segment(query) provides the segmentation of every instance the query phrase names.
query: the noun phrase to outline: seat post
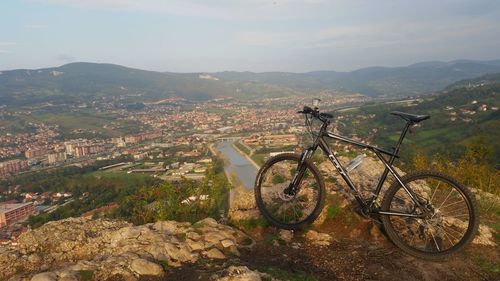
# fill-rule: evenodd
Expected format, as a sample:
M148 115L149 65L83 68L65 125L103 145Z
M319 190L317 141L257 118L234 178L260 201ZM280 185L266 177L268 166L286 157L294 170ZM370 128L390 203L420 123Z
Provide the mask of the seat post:
M394 155L390 157L389 162L388 160L389 165L392 165L396 157L395 155L398 155L400 147L405 137L407 132L409 129L414 123L410 121L408 121L402 131L399 139L395 147L394 148Z
M399 139L395 147L394 148L393 154L390 158L388 162L388 166L392 166L395 160L398 153L403 140L406 134L409 129L414 123L410 121L408 121L402 131ZM389 173L389 168L385 166L384 172L383 172L375 189L374 194L369 202L371 202L370 208L371 206L372 208L374 203L375 205L375 200L374 200L378 195Z

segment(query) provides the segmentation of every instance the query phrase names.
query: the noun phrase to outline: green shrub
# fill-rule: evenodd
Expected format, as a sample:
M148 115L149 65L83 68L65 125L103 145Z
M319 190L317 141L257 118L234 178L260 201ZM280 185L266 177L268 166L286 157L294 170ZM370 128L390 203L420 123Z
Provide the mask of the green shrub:
M327 218L329 219L333 219L343 212L343 209L336 205L329 205L327 209Z

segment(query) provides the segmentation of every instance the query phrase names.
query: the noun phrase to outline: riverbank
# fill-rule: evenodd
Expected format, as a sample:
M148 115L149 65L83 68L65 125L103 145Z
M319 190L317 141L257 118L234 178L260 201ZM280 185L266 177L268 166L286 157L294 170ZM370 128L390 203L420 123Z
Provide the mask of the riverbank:
M247 154L236 146L234 142L233 141L232 145L235 149L238 152L244 157L258 170L260 170L260 166Z
M230 179L231 183L234 187L241 186L247 189L253 189L253 185L259 168L259 166L255 163L234 145L234 141L224 140L209 146L213 154L217 155L225 160L224 169L225 175Z
M225 156L219 151L214 148L214 144L210 144L208 147L211 152L214 156L218 157L224 160L229 160L223 157ZM231 176L228 172L226 168L224 167L224 173L230 185L234 188L236 188L237 187L234 182L232 177ZM223 165L225 166L226 164Z

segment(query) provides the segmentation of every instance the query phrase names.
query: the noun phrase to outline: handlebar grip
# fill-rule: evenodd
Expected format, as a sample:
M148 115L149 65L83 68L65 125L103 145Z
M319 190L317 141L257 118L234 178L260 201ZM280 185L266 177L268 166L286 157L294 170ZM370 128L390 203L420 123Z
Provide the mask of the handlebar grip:
M307 106L304 106L302 112L303 113L307 114L310 113L314 112L313 109Z

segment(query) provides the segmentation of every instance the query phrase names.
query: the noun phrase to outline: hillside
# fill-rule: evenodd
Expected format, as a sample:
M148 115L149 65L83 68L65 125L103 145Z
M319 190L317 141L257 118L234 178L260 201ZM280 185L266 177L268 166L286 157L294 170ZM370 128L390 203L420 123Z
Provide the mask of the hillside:
M35 105L48 102L53 104L72 103L78 103L94 101L141 102L154 101L170 97L180 97L192 100L205 100L217 97L233 96L242 98L256 96L293 95L294 91L280 86L242 82L229 82L200 78L199 74L164 73L147 71L109 64L83 63L71 63L60 67L32 70L22 70L2 71L0 77L0 104L19 106L26 105Z
M498 129L500 123L500 74L493 74L470 80L463 80L448 87L442 92L419 101L415 100L367 105L340 113L345 117L347 126L342 127L345 132L351 134L357 134L366 138L372 138L375 143L389 148L396 142L404 122L397 117L389 114L390 111L396 110L418 114L430 114L431 118L423 122L405 139L404 154L409 155L410 151L420 150L430 154L439 153L458 154L464 151L466 145L481 142L492 149L491 163L495 167L500 167L500 145L497 141L500 137ZM357 118L361 115L366 116L375 116L372 118ZM352 126L354 122L358 122L357 126ZM377 127L377 132L370 131Z
M16 70L3 72L0 76L0 103L15 105L31 105L44 102L57 103L71 103L86 102L96 99L118 98L122 96L142 96L142 99L157 98L175 93L178 88L186 89L188 85L184 79L172 75L127 68L121 66L106 64L74 63L59 67L35 70ZM188 93L180 92L176 94L194 97L201 96L196 90L196 86L192 86ZM203 85L205 89L213 85Z
M138 102L154 101L170 97L178 97L194 100L205 100L218 97L233 97L245 99L316 94L321 91L334 90L360 93L373 96L407 96L426 93L440 90L450 84L466 78L472 78L489 73L500 72L500 61L471 61L433 62L420 63L404 67L371 67L349 72L319 71L304 73L272 72L263 73L241 72L195 73L165 73L135 69L117 65L90 63L73 63L57 67L33 70L21 69L0 72L0 105L15 106L35 105L43 103L62 104L72 104L93 101Z

